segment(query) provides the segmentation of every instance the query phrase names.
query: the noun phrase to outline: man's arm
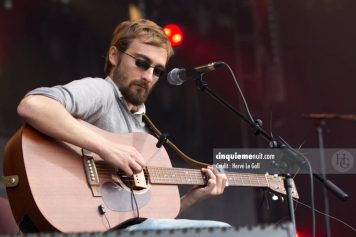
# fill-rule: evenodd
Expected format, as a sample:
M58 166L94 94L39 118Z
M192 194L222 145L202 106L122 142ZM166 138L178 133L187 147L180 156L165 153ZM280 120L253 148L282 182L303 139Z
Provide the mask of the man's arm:
M134 147L114 143L87 128L78 121L66 110L62 104L55 100L45 96L39 95L28 95L20 103L17 109L19 115L25 119L25 121L39 131L55 139L67 142L74 145L87 149L97 154L103 159L115 167L121 169L128 175L140 172L144 164L141 154Z
M199 186L195 187L188 192L188 193L181 197L181 204L180 213L181 213L188 209L198 202L207 198L213 196L221 195L223 192L227 182L227 178L225 174L218 173L218 171L212 167L207 167L209 168L202 168L202 172L203 172L207 175L208 179L208 181L207 185L203 187Z

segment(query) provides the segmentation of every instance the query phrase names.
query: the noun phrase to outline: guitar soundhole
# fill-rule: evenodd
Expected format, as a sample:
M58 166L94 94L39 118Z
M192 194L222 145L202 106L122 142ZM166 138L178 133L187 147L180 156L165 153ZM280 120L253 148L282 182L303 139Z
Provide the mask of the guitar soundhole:
M104 182L101 187L102 198L106 206L110 209L114 211L130 211L134 210L139 209L144 206L148 203L150 199L151 193L150 189L143 191L137 191L133 192L127 189L122 187L122 185L119 185L115 182Z
M131 211L142 207L148 203L150 196L150 187L147 183L146 178L146 173L144 172L136 175L130 176L125 175L123 171L117 171L115 176L112 176L114 182L105 182L101 187L101 191L103 199L105 203L111 210L118 211Z

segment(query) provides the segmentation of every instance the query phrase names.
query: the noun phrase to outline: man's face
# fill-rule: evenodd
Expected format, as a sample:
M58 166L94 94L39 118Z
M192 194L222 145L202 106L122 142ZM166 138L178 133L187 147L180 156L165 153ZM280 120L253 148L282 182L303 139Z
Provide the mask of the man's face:
M144 103L153 87L158 80L157 72L164 70L167 60L167 53L166 49L142 43L139 39L135 39L124 53L118 52L121 56L119 63L113 70L112 77L113 81L117 84L125 99L128 105L138 106ZM148 64L150 67L147 68Z

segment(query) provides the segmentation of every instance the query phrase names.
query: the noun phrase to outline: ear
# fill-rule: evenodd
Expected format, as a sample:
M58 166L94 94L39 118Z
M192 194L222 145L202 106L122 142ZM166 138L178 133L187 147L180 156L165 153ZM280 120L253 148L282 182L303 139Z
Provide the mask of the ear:
M109 60L112 65L115 66L118 64L118 60L119 56L118 55L118 51L116 47L115 46L111 46L109 50Z

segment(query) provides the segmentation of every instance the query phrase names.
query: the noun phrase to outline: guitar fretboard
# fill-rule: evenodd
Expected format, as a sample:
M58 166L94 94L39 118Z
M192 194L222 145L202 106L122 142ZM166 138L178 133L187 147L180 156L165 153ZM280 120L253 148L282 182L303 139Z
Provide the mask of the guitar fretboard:
M146 169L150 183L155 184L180 184L201 185L205 185L207 181L207 178L200 170L179 168L153 167L146 167ZM238 173L226 173L227 178L229 186L245 186L264 187L268 187L268 182L264 174L260 174Z

